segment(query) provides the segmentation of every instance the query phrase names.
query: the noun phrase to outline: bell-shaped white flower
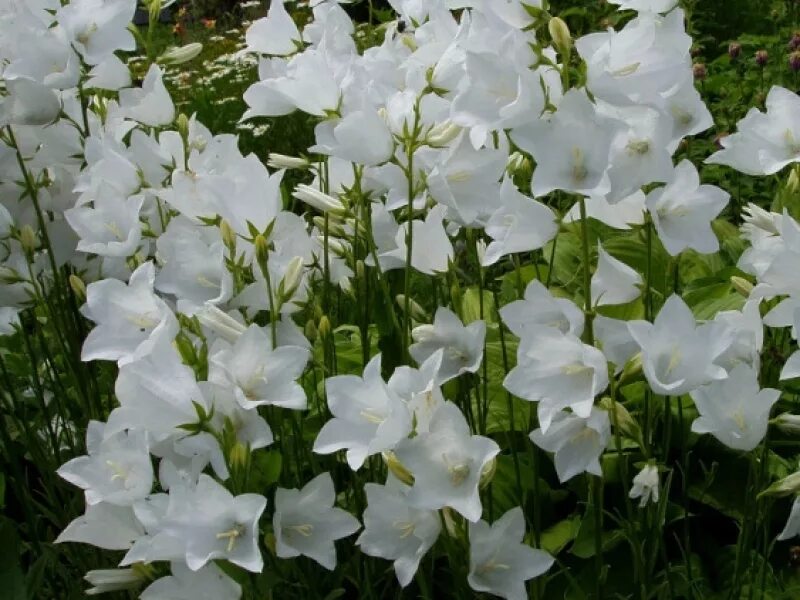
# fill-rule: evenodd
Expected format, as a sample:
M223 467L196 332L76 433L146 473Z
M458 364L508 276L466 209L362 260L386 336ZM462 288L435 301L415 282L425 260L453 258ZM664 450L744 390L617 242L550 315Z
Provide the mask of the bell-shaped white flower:
M277 488L275 496L275 509L273 520L277 556L281 558L293 558L301 555L308 556L330 571L336 567L336 552L334 542L339 539L355 533L360 527L358 520L346 511L335 507L336 494L331 476L326 472L317 476L300 490Z
M518 349L518 363L505 378L504 387L513 394L526 400L538 402L537 412L542 430L547 431L555 415L562 409L569 407L583 419L590 416L595 397L608 386L608 366L604 354L595 347L585 344L576 336L548 327L541 327L526 333Z
M313 452L327 454L346 448L347 463L354 470L359 469L368 456L391 449L411 432L412 423L407 404L381 378L381 357L377 354L365 367L363 377L344 375L328 378L325 383L327 403L333 418L323 425L314 443Z
M486 592L510 600L524 600L528 597L525 582L545 573L554 563L554 558L544 551L532 548L524 543L525 529L525 519L521 508L515 506L491 525L484 521L469 524L470 550L470 568L468 579L470 587L477 592Z
M800 496L796 496L793 502L785 527L777 537L778 540L783 541L791 539L800 534Z
M709 433L730 448L747 452L752 450L759 444L766 434L771 409L780 397L780 390L768 388L760 389L757 372L749 365L742 363L735 367L729 374L727 379L710 383L691 392L691 396L700 415L692 424L691 430L696 433Z
M411 414L414 431L420 433L428 431L432 417L445 400L437 380L444 354L444 349L436 352L425 360L418 369L406 366L401 366L396 369L387 383L388 387L405 401Z
M564 333L570 333L576 336L582 335L584 324L584 318L583 311L574 304L570 299L553 296L547 288L539 281L534 279L527 286L524 295L524 299L512 302L502 307L499 311L503 321L514 334L521 338L526 337L528 332L541 327L552 327Z
M530 433L531 440L539 447L546 451L555 453L554 463L559 480L563 483L583 472L601 476L602 472L599 459L611 437L610 424L608 413L593 407L588 418L583 418L575 414L560 411L553 416L550 426L546 432L540 427Z
M645 321L630 321L627 328L641 349L643 370L651 389L658 394L677 396L687 393L706 383L727 377L726 371L713 362L728 348L733 339L732 330L720 323L709 323L698 326L690 309L678 295L671 295L658 313L653 324Z
M150 127L158 127L171 124L175 117L175 110L173 102L163 82L163 73L157 65L153 64L147 72L140 88L127 88L119 91L119 99L120 107L124 114L130 118Z
M81 312L96 324L85 340L81 357L83 361L100 360L116 360L122 365L147 355L159 341L172 341L178 330L178 323L170 308L153 291L155 271L152 261L139 266L132 274L127 285L117 279L106 279L92 283L87 288L87 300Z
M282 346L273 349L269 334L263 328L252 324L231 346L219 339L210 357L210 380L221 384L234 386L236 397L243 408L252 408L263 405L271 405L303 411L308 403L303 388L295 381L302 375L308 360L308 351L304 348L292 346Z
M535 250L543 247L554 238L558 230L556 216L550 208L539 202L520 193L509 177L505 178L501 187L499 200L502 206L493 213L486 224L485 231L493 240L489 245L482 260L484 267L494 264L502 257L510 254Z
M389 482L385 486L367 482L365 489L368 505L363 515L364 529L358 538L356 543L365 554L394 561L394 567L400 586L405 587L410 583L419 566L420 561L436 541L441 530L441 521L437 511L415 508L409 504L405 487L398 482Z
M591 280L591 297L594 303L599 306L605 305L624 304L632 301L639 297L642 278L636 271L621 261L615 258L603 249L602 245L598 241L598 266Z
M711 223L727 205L730 195L720 188L710 185L701 185L699 175L693 163L684 159L674 170L673 176L666 186L655 190L647 195L646 205L660 238L667 252L674 256L688 247L702 253L712 253L718 250L719 242L711 227Z
M499 452L499 445L489 438L472 434L462 413L452 402L446 402L434 414L427 432L403 441L396 449L397 458L414 475L414 484L408 494L409 503L417 507L435 510L447 506L453 509L470 521L477 521L483 512L479 494L479 483L484 470Z
M80 238L76 250L97 254L102 256L125 257L132 256L136 251L141 239L140 211L144 200L144 195L136 195L126 198L118 194L113 186L108 185L101 188L104 192L97 195L92 206L84 205L69 209L64 212L64 217Z
M418 363L422 364L435 353L440 350L444 350L436 383L441 384L466 372L475 373L478 369L482 360L486 329L485 321L478 320L464 326L458 317L446 307L439 307L434 315L434 324L417 326L411 333L415 343L409 347L410 354Z
M61 7L56 14L57 20L67 33L72 44L81 55L87 64L97 65L118 50L131 51L136 50L136 41L128 28L134 16L136 5L126 1L108 2L101 0L74 0Z
M217 600L239 600L241 596L241 586L232 579L221 569L213 563L208 564L199 570L193 571L185 564L174 560L171 564L171 575L159 578L142 591L140 596L140 600L199 600L205 598Z
M0 125L46 125L55 121L61 110L61 103L53 91L47 87L33 80L27 78L5 79L7 95L0 102Z
M245 40L248 51L257 52L262 54L283 56L295 53L298 49L298 44L302 39L300 32L284 5L284 0L279 0L270 4L267 16L256 20L252 24L247 30Z
M583 90L573 89L565 94L556 113L547 120L542 120L527 126L516 128L512 133L513 140L523 149L531 153L537 164L533 177L531 191L537 197L558 189L584 195L601 194L609 192L610 184L607 173L612 140L622 125L619 121L600 114Z
M363 109L350 112L338 121L324 121L315 128L317 144L309 149L310 152L317 152L338 157L349 162L367 166L373 166L386 162L392 157L394 149L394 140L387 124L373 108L365 106Z
M766 114L753 107L738 124L738 131L721 139L722 149L707 159L706 163L727 165L743 173L754 175L770 175L776 173L789 164L800 162L800 126L798 122L800 115L800 100L796 93L779 86L772 86L766 99Z
M54 543L75 542L88 544L107 550L128 550L136 540L145 534L143 526L136 517L133 510L130 506L119 506L108 503L103 502L93 505L87 505L85 514L71 521L56 539Z
M638 474L634 477L632 487L628 495L632 499L640 498L640 502L639 506L643 507L650 501L658 504L659 498L659 474L657 466L649 464L644 466Z
M74 458L59 468L57 472L64 479L85 490L86 504L93 505L102 502L125 506L132 505L135 500L145 497L150 493L153 481L153 472L147 437L144 431L135 429L120 432L104 438L105 424L97 421L90 421L86 439L88 455Z
M170 488L166 509L158 524L157 531L147 548L146 560L175 560L175 551L180 548L180 555L192 571L198 571L214 559L224 559L251 572L260 572L263 567L263 559L258 546L259 532L258 521L266 506L266 498L257 494L245 494L234 496L214 479L206 474L201 474L196 484L192 482L182 482ZM130 552L122 563L129 563L134 559Z

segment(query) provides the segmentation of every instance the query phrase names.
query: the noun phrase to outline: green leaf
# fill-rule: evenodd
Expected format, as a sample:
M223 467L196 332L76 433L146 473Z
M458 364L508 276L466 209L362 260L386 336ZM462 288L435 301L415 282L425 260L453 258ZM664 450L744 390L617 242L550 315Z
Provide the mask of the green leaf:
M581 526L581 517L578 515L574 515L559 522L542 532L540 539L541 541L541 548L554 556L558 554L564 548L577 537Z

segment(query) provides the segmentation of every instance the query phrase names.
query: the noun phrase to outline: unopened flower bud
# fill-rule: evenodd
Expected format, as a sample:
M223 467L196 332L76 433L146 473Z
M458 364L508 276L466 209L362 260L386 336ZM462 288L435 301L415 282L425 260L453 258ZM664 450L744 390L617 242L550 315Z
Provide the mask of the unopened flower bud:
M316 340L318 336L318 332L316 324L313 320L308 320L304 328L304 334L307 339L312 343Z
M730 280L732 287L741 295L746 298L749 298L750 294L751 294L754 287L752 283L746 279L736 276L732 276Z
M188 144L189 130L190 126L188 117L184 113L180 113L177 118L176 124L177 130L185 144Z
M412 318L418 321L427 321L427 315L424 309L416 302L411 298L409 298L409 313ZM406 295L402 294L398 294L396 297L397 304L404 310L405 310Z
M756 64L760 67L764 67L768 63L769 55L766 50L758 50L755 54L755 60Z
M728 47L728 54L731 60L733 61L737 60L740 56L742 51L742 47L741 43L737 42L731 42Z
M232 344L246 331L246 326L239 322L216 306L207 302L195 314L200 324L206 327L219 336Z
M430 145L436 147L444 147L456 138L463 129L448 119L448 121L438 124L431 129L426 137L426 142Z
M796 50L789 55L788 60L790 68L794 73L800 71L800 51Z
M782 413L770 422L779 428L778 429L784 433L792 435L796 435L800 434L800 415L796 415L789 413Z
M572 39L570 31L566 23L560 17L552 17L548 23L548 30L553 41L556 47L562 55L566 55L570 52L572 44Z
M135 567L124 569L106 569L92 570L87 572L83 579L93 586L86 591L86 595L95 595L117 591L134 590L139 587L147 580Z
M707 69L705 64L701 63L695 63L693 66L693 73L694 79L698 81L702 81L706 79L707 75Z
M365 266L364 261L360 259L356 261L356 270L355 268L357 278L360 279L364 279L365 277Z
M330 321L326 315L324 315L319 319L319 324L317 328L321 338L326 338L330 335L331 331L331 326Z
M279 297L282 304L291 299L301 283L304 271L304 267L303 258L299 256L295 256L290 261L284 276L279 285Z
M345 214L345 207L339 200L330 195L324 193L317 189L305 184L299 184L293 193L293 197L323 212L330 212L334 214Z
M619 385L624 385L642 379L643 375L642 358L641 353L638 353L628 361L624 367L619 381Z
M269 255L269 246L267 241L264 236L259 234L256 237L254 241L255 253L257 261L262 270L266 272Z
M86 300L86 287L84 282L75 274L71 274L68 281L71 289L76 298L82 302Z
M249 449L246 445L239 441L237 441L230 450L229 457L229 465L235 469L244 469L248 463L250 455Z
M176 47L168 48L156 61L166 65L179 65L187 62L198 56L202 52L203 46L200 42L193 42L180 47Z
M36 233L30 225L24 225L20 231L19 240L24 251L29 255L33 254L38 246L38 241Z
M228 248L232 255L235 254L236 242L236 234L226 219L222 219L220 223L220 229L221 237L226 248Z
M793 51L800 49L800 32L795 31L793 34L788 44L788 50Z
M267 165L274 169L307 169L310 165L310 160L300 157L296 157L275 153L270 153L267 158Z
M800 494L800 470L774 483L758 495L759 499L763 496L782 497L793 495Z
M612 425L619 428L619 432L626 437L635 441L641 445L644 443L641 429L638 424L624 405L618 402L614 401L609 397L603 397L599 403L600 408L606 410L609 414L609 419Z
M410 471L401 463L393 451L387 451L382 453L383 458L389 471L400 481L410 486L414 484L414 478Z
M497 468L497 464L496 457L493 457L483 468L480 475L479 484L480 489L484 489L490 484L494 477Z

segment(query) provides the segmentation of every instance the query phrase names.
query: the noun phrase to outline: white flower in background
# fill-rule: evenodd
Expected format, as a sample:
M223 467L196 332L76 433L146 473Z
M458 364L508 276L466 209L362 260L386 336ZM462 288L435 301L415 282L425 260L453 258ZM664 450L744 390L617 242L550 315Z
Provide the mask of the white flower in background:
M408 348L411 355L420 365L439 350L443 350L442 359L436 383L441 384L466 372L475 373L480 366L482 360L486 330L486 322L479 320L464 326L459 318L450 310L444 307L439 307L436 312L433 325L422 325L413 329L412 336L415 342Z
M665 13L673 9L678 4L678 0L609 0L610 4L618 5L620 10L630 9L642 12L648 12Z
M336 495L332 479L329 473L322 473L307 484L301 490L278 488L275 495L275 510L273 518L273 526L276 542L276 552L279 558L292 558L302 555L308 556L330 571L336 567L336 552L334 542L338 539L354 534L360 527L358 520L347 512L334 506Z
M117 433L104 438L105 424L97 421L90 421L87 431L86 443L88 455L75 458L60 467L57 472L62 478L85 490L86 504L93 505L102 502L125 506L132 505L135 500L143 498L150 493L153 481L153 473L146 433L140 430L129 430Z
M384 381L381 375L381 357L377 354L365 367L363 377L344 375L328 378L325 383L327 403L333 418L323 425L314 443L313 449L315 453L328 454L347 448L347 462L353 470L360 469L367 457L393 448L412 431L411 415L407 405Z
M366 107L364 109L351 112L338 121L323 121L315 128L316 145L311 147L309 151L331 155L350 162L368 166L373 166L386 162L392 157L394 149L394 140L386 123L374 109Z
M483 513L478 488L482 473L500 450L496 442L489 438L472 434L462 412L452 402L446 402L434 414L427 432L403 441L396 449L397 458L414 475L414 484L408 494L409 502L414 506L434 510L449 506L470 521L477 521Z
M57 10L56 18L67 33L73 45L88 65L97 65L118 50L131 51L136 50L136 42L128 27L133 18L136 7L135 3L122 0L109 2L104 0L73 0Z
M528 597L525 582L545 573L554 563L554 558L544 551L532 548L523 542L525 534L525 519L521 508L515 507L507 512L491 525L484 521L469 524L470 552L470 568L468 579L470 587L477 592L486 592L510 600L524 600Z
M659 500L659 474L657 466L649 464L642 468L640 472L634 477L632 487L629 493L629 497L633 499L640 498L639 506L644 507L647 503L651 501L657 504Z
M730 448L747 452L752 450L759 444L766 434L771 409L780 397L780 390L759 387L757 371L743 362L731 371L727 379L710 383L691 392L691 396L700 415L692 424L691 430L696 433L709 433Z
M539 447L546 451L555 453L554 462L559 481L563 483L583 472L598 476L602 476L599 458L605 449L611 437L610 424L608 413L593 407L587 419L561 410L553 416L552 421L546 432L540 427L530 433L531 440Z
M367 482L365 489L368 505L363 516L364 530L355 542L365 554L394 561L394 567L400 586L405 587L410 583L419 566L420 561L436 541L441 530L441 521L437 511L415 508L408 503L406 488L396 481L390 481L385 486Z

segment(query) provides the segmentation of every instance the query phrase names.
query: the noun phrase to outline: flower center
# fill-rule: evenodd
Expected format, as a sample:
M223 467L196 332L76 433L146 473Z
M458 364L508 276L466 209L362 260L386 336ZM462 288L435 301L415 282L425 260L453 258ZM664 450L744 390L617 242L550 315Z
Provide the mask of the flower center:
M240 524L236 524L230 529L216 534L216 539L220 540L224 539L228 539L227 550L230 553L233 549L238 538L242 536L245 532L244 526Z

